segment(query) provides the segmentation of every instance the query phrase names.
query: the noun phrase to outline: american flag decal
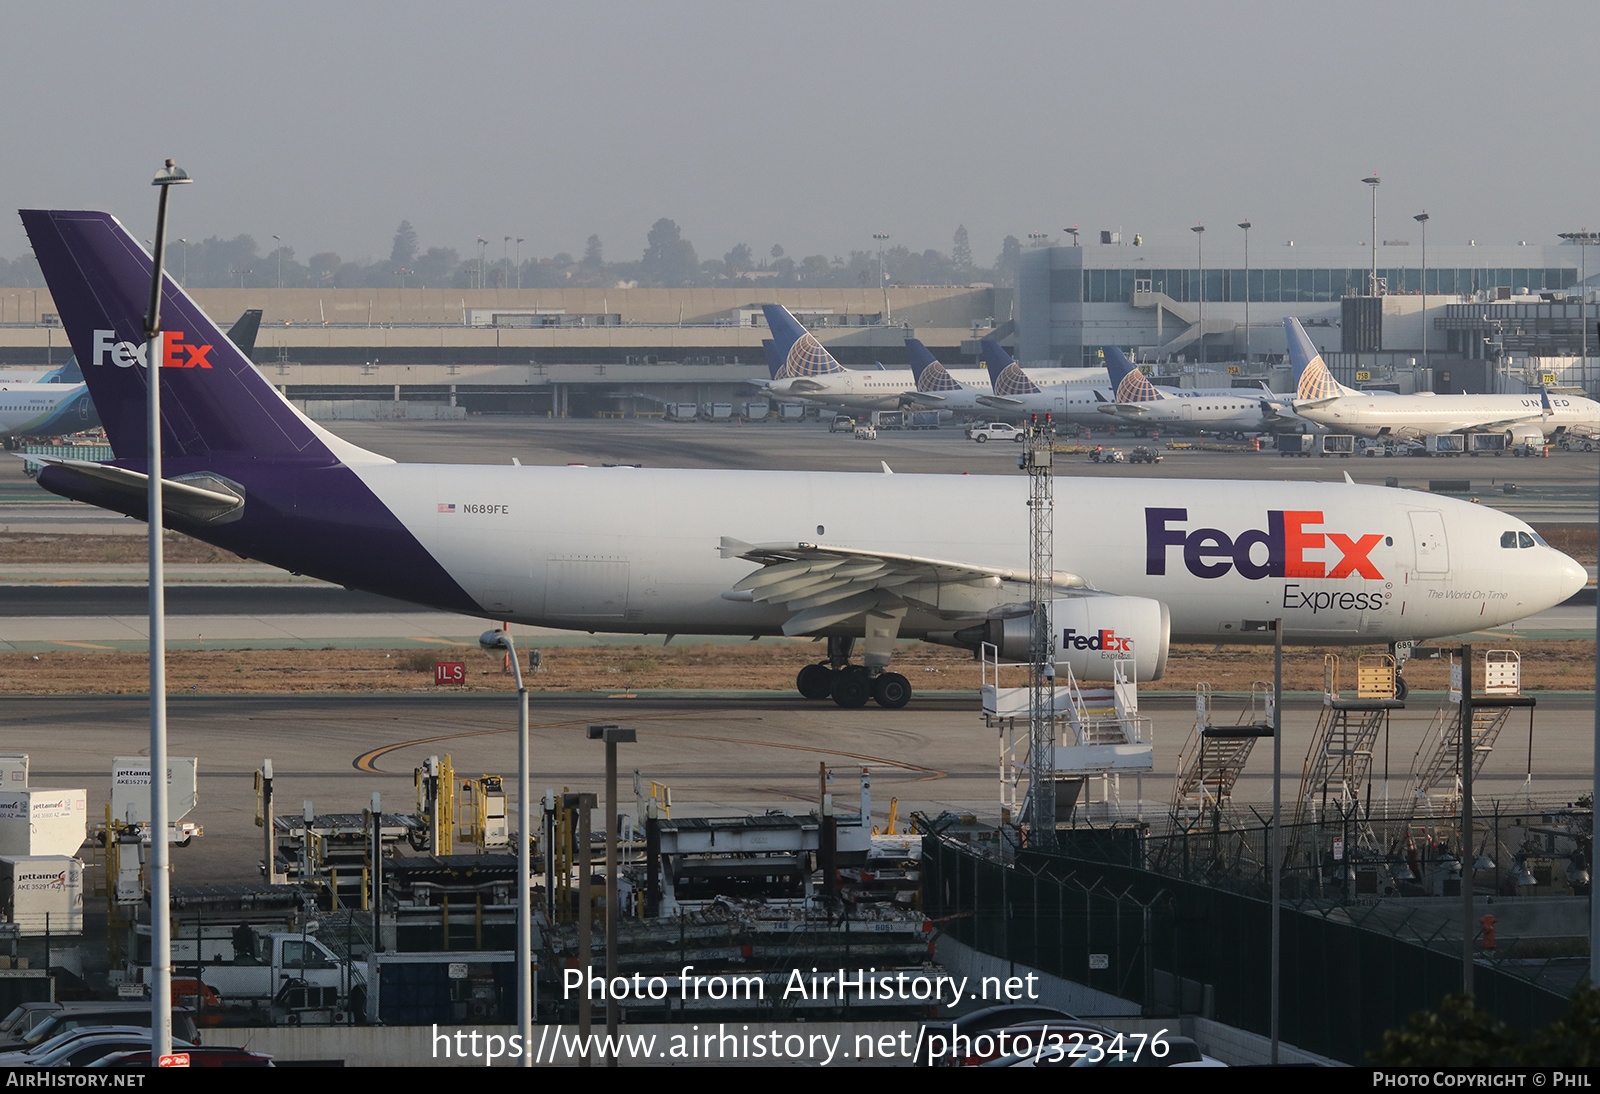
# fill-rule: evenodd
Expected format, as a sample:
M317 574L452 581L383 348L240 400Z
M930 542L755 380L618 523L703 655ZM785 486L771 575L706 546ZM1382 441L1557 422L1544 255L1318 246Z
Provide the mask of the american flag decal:
M452 514L456 512L456 505L453 503L438 503L437 509L438 513L450 513Z

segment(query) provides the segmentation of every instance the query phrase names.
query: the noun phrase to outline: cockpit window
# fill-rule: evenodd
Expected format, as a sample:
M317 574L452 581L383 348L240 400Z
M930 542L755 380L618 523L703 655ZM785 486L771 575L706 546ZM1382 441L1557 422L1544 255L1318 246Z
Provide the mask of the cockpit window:
M1517 533L1514 531L1507 531L1502 534L1499 545L1503 548L1517 548Z
M1533 536L1526 532L1518 532L1519 547L1523 548L1527 548L1535 546L1535 541Z

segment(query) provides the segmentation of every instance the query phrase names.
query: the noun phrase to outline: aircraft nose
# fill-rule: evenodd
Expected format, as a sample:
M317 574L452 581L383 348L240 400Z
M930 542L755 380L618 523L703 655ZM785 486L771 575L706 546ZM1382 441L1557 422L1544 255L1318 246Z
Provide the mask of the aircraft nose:
M1589 577L1585 567L1567 555L1561 555L1562 563L1558 584L1560 595L1559 602L1565 602L1587 586Z

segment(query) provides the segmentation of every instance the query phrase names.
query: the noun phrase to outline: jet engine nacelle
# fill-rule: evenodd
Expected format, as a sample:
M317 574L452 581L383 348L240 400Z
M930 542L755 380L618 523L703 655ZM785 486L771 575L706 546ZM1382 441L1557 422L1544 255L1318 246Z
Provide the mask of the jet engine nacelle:
M1069 666L1077 680L1112 681L1117 661L1133 661L1136 681L1158 680L1164 673L1170 642L1170 617L1166 604L1153 599L1123 596L1084 596L1051 600L1049 609L1057 666ZM1027 615L991 620L979 628L959 633L961 638L981 630L981 639L996 646L1002 660L1025 661L1030 655L1033 619Z

